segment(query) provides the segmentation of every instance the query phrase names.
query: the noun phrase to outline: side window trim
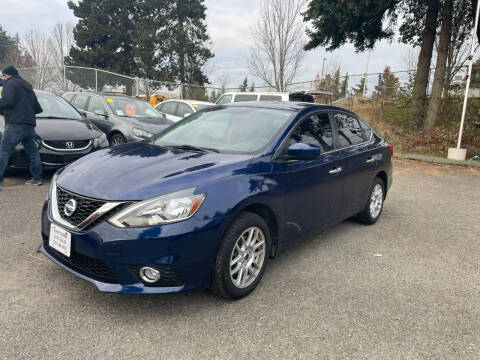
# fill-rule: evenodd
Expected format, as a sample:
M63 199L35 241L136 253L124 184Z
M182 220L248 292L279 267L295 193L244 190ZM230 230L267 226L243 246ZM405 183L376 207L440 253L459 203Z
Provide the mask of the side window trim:
M277 148L273 156L272 157L272 161L279 160L281 157L292 135L295 131L304 121L311 116L318 114L327 114L329 118L330 124L332 131L333 144L334 149L330 151L323 152L321 155L329 153L335 150L335 129L333 126L333 117L329 110L318 110L309 113L303 116L288 133Z

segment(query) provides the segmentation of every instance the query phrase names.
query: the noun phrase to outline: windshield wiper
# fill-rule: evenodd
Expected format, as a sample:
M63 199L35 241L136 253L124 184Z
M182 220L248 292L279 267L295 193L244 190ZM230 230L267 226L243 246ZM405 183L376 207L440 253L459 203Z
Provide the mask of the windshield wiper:
M183 145L167 145L167 147L170 147L178 149L191 150L205 152L212 152L219 153L220 151L216 149L195 146L186 144L181 144Z
M50 116L36 116L37 119L66 119L77 120L79 119L75 119L67 117Z

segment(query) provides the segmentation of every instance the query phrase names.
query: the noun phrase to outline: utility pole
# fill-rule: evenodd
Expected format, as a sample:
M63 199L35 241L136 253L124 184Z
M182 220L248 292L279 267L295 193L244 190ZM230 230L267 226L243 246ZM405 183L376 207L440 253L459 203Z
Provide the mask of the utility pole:
M324 69L325 61L328 59L324 58L323 57L322 69L321 78L321 82L323 86L324 74Z
M448 149L448 158L455 160L465 160L466 156L466 149L461 149L461 143L464 126L464 123L466 115L466 111L471 81L472 68L473 64L473 58L475 50L475 46L479 19L480 9L480 1L477 1L476 13L474 27L472 30L472 39L471 50L469 58L469 66L468 70L467 81L464 98L459 134L458 138L457 147Z
M370 48L368 54L367 59L366 70L364 76L364 80L363 89L362 98L364 101L365 97L366 90L367 78L369 66L370 57L371 53L371 49Z

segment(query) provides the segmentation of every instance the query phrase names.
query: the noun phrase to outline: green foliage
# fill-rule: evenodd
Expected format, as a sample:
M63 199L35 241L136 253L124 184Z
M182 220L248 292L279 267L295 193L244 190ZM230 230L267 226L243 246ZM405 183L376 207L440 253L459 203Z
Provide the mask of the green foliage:
M363 90L366 79L364 76L360 79L360 81L357 85L352 88L353 94L356 96L361 95L363 94ZM368 89L368 85L365 89L366 92Z
M311 22L312 28L308 29L307 33L309 40L305 47L308 50L321 46L326 47L328 51L334 50L349 42L353 43L357 50L362 51L373 47L376 42L383 39L389 39L393 37L395 33L393 27L397 19L400 0L345 0L341 1L321 0L311 0L307 10L304 15L304 21Z
M131 76L146 77L157 80L178 82L202 85L209 80L203 72L203 66L213 55L207 46L208 38L205 19L205 7L202 0L138 0L134 1L114 0L81 0L77 2L70 0L68 6L79 20L74 30L76 47L72 48L66 61L67 65L101 68ZM82 78L69 71L68 76L74 82L82 84ZM131 84L127 84L127 91L131 88ZM106 83L100 82L100 88Z
M386 99L391 99L396 97L398 93L400 85L399 80L391 71L390 67L386 66L383 73L379 74L379 78L378 83L375 87L375 92L376 96L381 98L385 100Z
M31 58L22 47L20 41L19 35L17 34L13 37L7 34L6 29L5 31L0 24L0 68L2 69L7 66L13 65L18 68L27 67L33 66L35 64Z
M209 37L207 33L206 16L206 8L203 0L156 0L160 4L156 8L152 6L151 11L159 11L159 9L165 9L165 19L168 25L164 29L160 29L159 36L159 48L161 61L160 65L168 74L169 79L183 83L195 84L202 85L209 82L207 76L203 73L203 68L207 61L214 56L209 48ZM165 3L162 7L160 3Z
M246 92L248 87L248 80L246 76L245 79L243 81L239 86L239 91L242 92Z
M249 92L255 92L255 85L253 81L249 89Z

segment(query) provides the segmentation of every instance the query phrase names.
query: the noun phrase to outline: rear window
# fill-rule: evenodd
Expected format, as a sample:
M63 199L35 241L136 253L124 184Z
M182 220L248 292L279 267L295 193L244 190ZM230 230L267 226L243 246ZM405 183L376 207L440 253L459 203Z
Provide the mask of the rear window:
M260 97L260 101L282 101L282 97L277 95L261 95Z
M257 95L241 94L235 95L234 102L240 102L253 101L257 101Z

